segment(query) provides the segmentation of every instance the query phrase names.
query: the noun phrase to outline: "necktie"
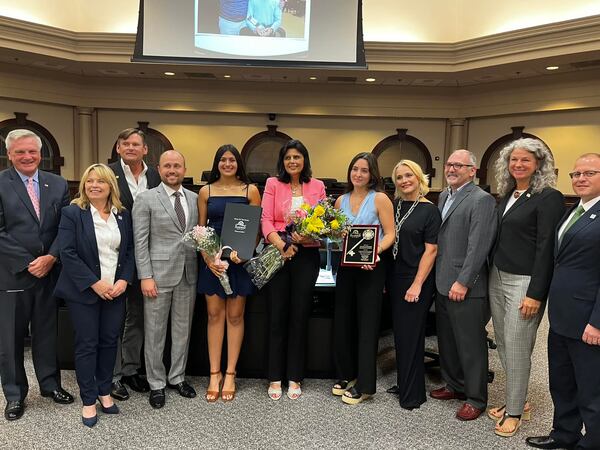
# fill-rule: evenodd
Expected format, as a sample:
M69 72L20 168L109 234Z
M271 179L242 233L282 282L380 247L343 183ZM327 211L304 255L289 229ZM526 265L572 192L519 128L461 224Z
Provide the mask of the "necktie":
M40 219L40 210L39 199L34 186L33 179L31 176L29 179L28 177L27 188L27 192L29 196L38 219Z
M580 204L571 218L564 229L564 230L561 235L559 240L561 243L564 236L567 232L576 222L585 212L585 210L581 204Z
M182 231L185 231L186 227L186 221L185 214L181 201L180 197L182 196L181 192L178 191L173 194L175 196L174 209L179 220Z

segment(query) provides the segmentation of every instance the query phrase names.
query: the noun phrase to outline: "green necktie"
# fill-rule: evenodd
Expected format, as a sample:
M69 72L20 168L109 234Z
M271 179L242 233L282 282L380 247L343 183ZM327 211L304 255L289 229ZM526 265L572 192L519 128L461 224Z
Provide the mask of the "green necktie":
M562 242L563 237L564 237L567 232L576 222L585 212L585 210L581 204L580 204L571 218L567 224L563 232L562 233L559 241Z

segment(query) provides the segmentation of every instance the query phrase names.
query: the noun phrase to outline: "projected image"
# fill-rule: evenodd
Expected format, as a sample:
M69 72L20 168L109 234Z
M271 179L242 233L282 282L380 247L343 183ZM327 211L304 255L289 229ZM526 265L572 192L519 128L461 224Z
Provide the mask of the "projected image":
M257 57L293 54L307 51L309 47L310 13L310 0L195 0L196 26L195 45L197 49L236 56Z

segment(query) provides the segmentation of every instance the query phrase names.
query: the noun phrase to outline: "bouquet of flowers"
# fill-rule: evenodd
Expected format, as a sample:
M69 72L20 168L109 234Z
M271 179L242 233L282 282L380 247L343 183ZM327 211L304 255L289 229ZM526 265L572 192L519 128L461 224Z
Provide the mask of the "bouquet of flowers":
M350 225L347 218L343 212L334 208L332 198L326 198L321 200L313 207L307 204L303 204L300 208L292 213L289 221L292 226L288 228L302 235L310 237L316 240L328 238L333 241L340 240Z
M304 203L299 210L291 212L287 218L288 223L284 231L279 233L286 244L284 251L293 243L291 235L295 232L316 240L328 238L334 241L340 239L349 226L348 218L340 211L333 208L333 200L329 198L320 201L313 207ZM244 266L256 287L260 289L284 266L285 260L278 249L272 245L267 245L259 255L249 260Z
M193 229L184 235L183 240L194 247L196 251L203 251L207 256L213 260L215 264L227 269L230 264L226 261L221 260L222 249L220 239L214 229L210 227L195 225ZM233 293L227 273L223 272L218 278L226 294L230 295Z
M273 245L267 245L257 256L252 258L244 264L244 267L249 274L252 282L260 290L284 265L285 261L279 250Z

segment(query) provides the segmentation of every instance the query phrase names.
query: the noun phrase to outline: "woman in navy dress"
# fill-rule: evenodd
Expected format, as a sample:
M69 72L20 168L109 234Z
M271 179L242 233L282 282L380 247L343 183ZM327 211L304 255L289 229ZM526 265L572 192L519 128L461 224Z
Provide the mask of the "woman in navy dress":
M223 401L232 401L235 396L235 380L236 368L244 333L244 311L246 296L254 292L254 286L248 274L241 264L241 260L234 248L229 258L229 265L227 269L218 264L211 258L202 253L205 264L201 264L198 283L198 293L205 294L207 303L208 325L207 330L210 367L210 378L205 398L209 402L215 402L220 394ZM220 236L226 203L236 203L260 206L261 201L258 189L249 182L238 150L232 144L222 146L217 150L207 185L201 188L198 198L199 225L212 227ZM221 355L225 326L227 322L227 366L225 377L221 372ZM233 293L227 296L217 276L227 271Z

